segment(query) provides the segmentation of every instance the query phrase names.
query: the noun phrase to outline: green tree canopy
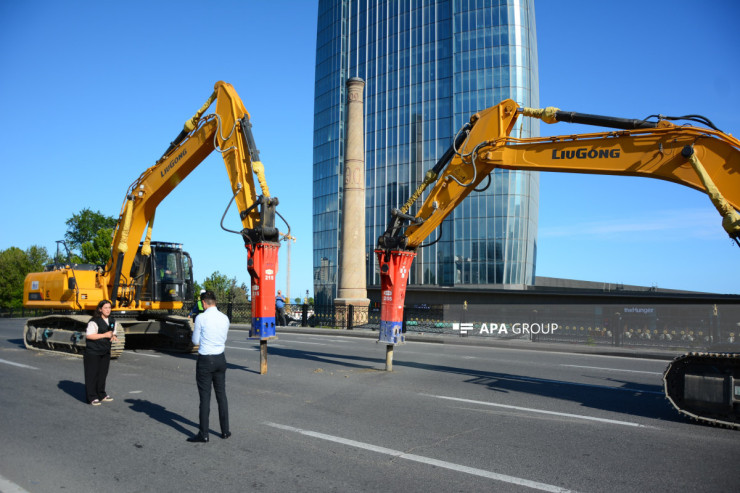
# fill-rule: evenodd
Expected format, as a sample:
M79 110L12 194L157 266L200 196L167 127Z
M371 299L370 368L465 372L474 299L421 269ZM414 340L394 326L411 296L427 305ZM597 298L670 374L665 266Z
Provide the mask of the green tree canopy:
M82 262L99 265L106 265L109 259L111 252L111 247L114 230L113 228L103 228L89 241L85 242L80 245L81 256Z
M81 262L101 265L106 264L109 259L113 234L117 221L114 217L104 215L98 211L93 211L88 208L83 208L79 214L75 214L65 222L68 229L64 236L68 246L72 252L79 254Z
M50 260L47 251L44 247L32 246L24 251L14 246L0 252L0 307L9 308L21 308L23 300L23 285L26 275L31 272L38 272L43 271L44 265Z
M248 288L245 283L237 284L237 277L229 278L217 271L205 279L202 286L199 283L195 282L196 300L198 297L201 289L210 290L214 292L218 303L248 303Z

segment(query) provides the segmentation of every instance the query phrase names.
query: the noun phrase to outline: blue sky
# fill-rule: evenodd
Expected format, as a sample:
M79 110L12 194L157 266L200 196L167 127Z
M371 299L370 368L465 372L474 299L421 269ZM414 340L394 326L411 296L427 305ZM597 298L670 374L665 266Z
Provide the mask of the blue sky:
M0 103L6 116L0 121L0 160L5 184L0 217L0 249L41 245L53 252L55 241L64 237L66 219L86 207L117 217L128 185L153 164L221 79L234 85L249 110L271 193L280 199L279 211L289 222L297 241L292 247L291 297L312 293L312 158L314 58L317 5L316 1L128 2L0 1ZM634 118L655 114L703 114L728 133L740 132L739 56L740 36L735 25L740 9L734 1L631 1L615 2L543 0L536 3L541 105L582 112ZM724 235L718 215L702 193L658 180L548 173L541 175L537 275L724 293L740 293L740 250ZM181 242L194 258L197 281L216 271L249 283L242 239L221 230L219 223L231 193L221 156L212 155L160 205L155 225L155 240ZM542 135L591 131L574 126L542 124ZM286 247L282 247L278 288L285 290ZM240 227L233 208L225 223L232 230Z

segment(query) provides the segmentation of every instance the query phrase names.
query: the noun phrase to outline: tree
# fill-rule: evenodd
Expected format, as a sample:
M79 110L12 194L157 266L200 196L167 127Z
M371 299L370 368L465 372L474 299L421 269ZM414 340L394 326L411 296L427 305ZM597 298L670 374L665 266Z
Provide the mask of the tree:
M29 264L30 272L39 272L43 270L46 264L50 262L51 259L46 248L37 245L33 245L25 251Z
M244 304L249 302L248 294L249 290L248 286L244 282L239 286L234 286L233 291L231 294L231 302L238 304ZM236 277L232 280L236 281Z
M114 230L113 228L103 228L97 232L95 236L89 241L85 242L80 245L81 256L82 262L98 265L106 265L111 255L111 246Z
M249 289L245 282L238 286L236 277L229 278L217 271L205 279L202 286L195 281L194 286L196 293L196 301L199 297L200 289L213 291L218 302L223 304L230 303L247 303Z
M114 217L104 215L98 211L92 211L88 208L83 208L79 214L75 214L65 222L68 228L65 237L67 244L71 251L79 254L82 262L96 264L106 264L110 255L112 237L117 221Z
M205 290L204 289L198 281L194 281L193 287L194 299L193 301L196 302L200 299L200 294L201 290Z
M6 308L21 308L23 300L23 286L26 275L31 272L38 272L43 270L43 265L49 261L48 253L44 247L37 246L33 246L24 251L16 247L11 247L0 252L0 306Z

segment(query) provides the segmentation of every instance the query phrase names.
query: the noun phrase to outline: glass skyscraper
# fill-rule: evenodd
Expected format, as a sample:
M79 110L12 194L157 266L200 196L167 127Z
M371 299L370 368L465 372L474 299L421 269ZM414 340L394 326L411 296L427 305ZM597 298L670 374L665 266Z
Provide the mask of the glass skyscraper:
M366 259L368 285L379 285L379 275L373 251L390 218L390 208L402 206L472 114L510 98L525 106L539 107L536 34L533 0L319 0L315 84L313 180L314 282L316 304L330 303L336 295L338 249L342 191L343 145L347 78L359 77L365 80L366 232ZM495 170L491 186L484 192L472 194L443 222L441 240L427 248L419 248L408 285L533 285L535 272L539 177L535 172ZM511 134L522 138L540 134L536 119L519 122ZM439 228L424 244L436 241Z

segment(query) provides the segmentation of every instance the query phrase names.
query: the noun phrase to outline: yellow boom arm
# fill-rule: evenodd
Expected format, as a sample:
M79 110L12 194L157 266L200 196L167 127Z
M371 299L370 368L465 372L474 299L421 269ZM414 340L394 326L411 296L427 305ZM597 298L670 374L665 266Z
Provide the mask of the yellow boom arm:
M217 149L222 155L245 230L253 230L260 225L260 214L255 206L258 201L253 174L257 177L263 195L269 202L269 191L265 180L264 169L253 141L248 113L239 97L231 85L221 81L215 84L213 93L193 117L186 122L184 129L157 163L145 171L128 189L114 235L111 257L105 269L109 300L129 296L130 283L124 279L130 271L144 231L149 226L142 252L148 254L151 229L156 209L162 200L212 152ZM215 113L202 116L215 100Z
M736 242L740 233L740 141L720 131L692 126L678 126L665 120L655 122L635 121L562 112L556 109L536 110L521 108L512 100L506 100L498 105L475 114L461 137L451 160L442 172L440 163L428 173L425 181L401 210L394 212L394 216L410 220L412 224L403 232L391 226L379 243L385 248L399 247L412 250L419 246L454 208L496 168L639 176L662 179L688 186L707 193L723 218L723 227ZM520 139L508 136L520 115L541 118L547 122L568 121L618 127L624 130L596 133ZM406 214L412 203L433 182L433 187L414 216ZM396 236L400 241L391 242L389 236Z

